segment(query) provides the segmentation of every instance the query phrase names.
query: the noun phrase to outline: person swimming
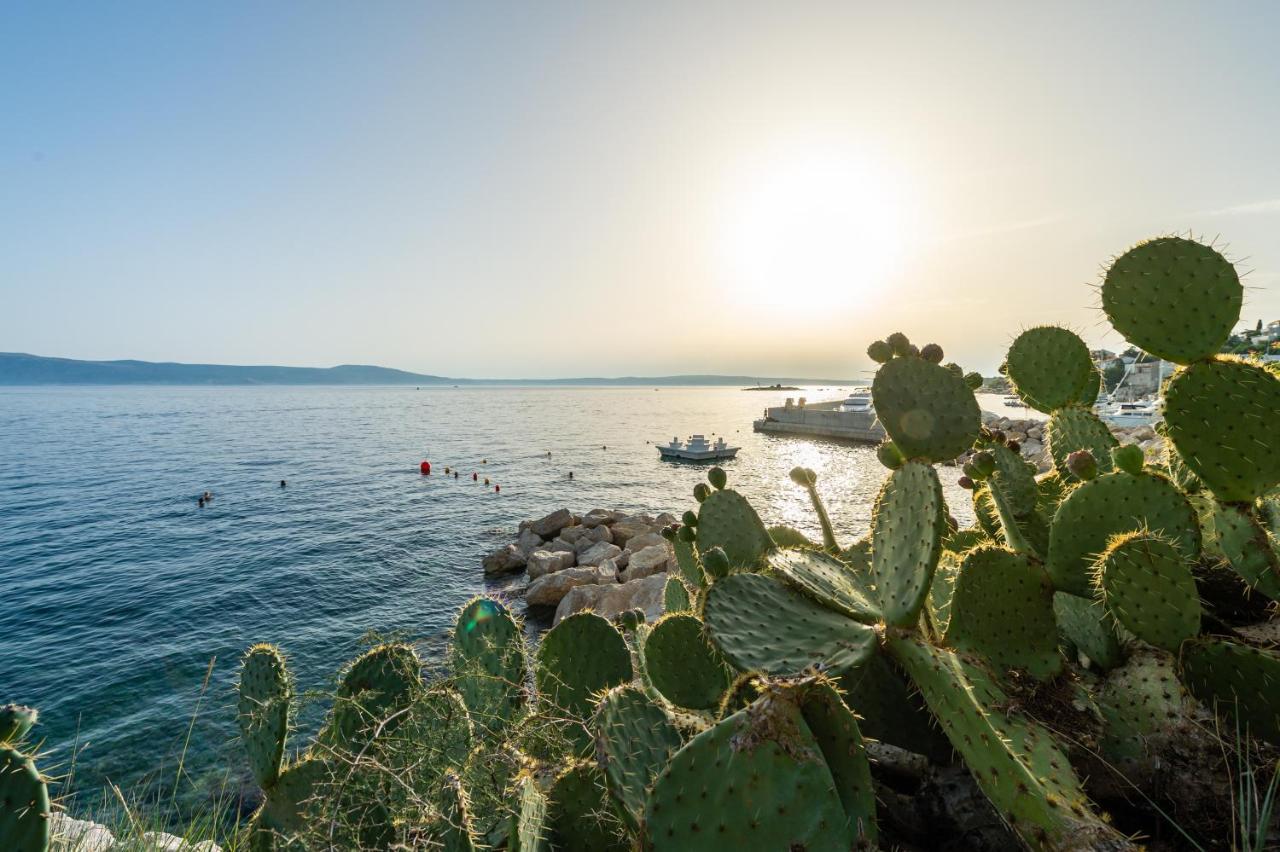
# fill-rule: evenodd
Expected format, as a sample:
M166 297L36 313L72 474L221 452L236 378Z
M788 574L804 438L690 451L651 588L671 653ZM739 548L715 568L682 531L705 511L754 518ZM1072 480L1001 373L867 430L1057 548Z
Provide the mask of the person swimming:
M280 489L281 488L285 488L287 483L286 484L286 480L282 479L279 484Z
M568 474L568 477L571 481L574 477L574 475L572 471L571 470Z
M199 508L204 508L205 504L205 499L203 495L198 498L197 504Z

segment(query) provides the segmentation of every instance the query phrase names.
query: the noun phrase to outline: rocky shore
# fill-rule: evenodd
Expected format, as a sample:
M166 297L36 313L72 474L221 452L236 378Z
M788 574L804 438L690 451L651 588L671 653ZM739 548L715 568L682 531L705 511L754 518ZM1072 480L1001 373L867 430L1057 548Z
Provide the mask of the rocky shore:
M607 619L632 608L641 608L651 622L663 613L663 594L668 568L675 565L674 550L661 535L661 529L678 521L672 514L633 514L597 508L578 516L565 507L540 518L520 523L516 542L494 551L483 560L486 577L526 571L529 582L525 589L526 603L532 607L555 607L554 624L573 613L589 608Z
M1052 470L1053 464L1044 439L1045 420L1017 419L993 416L983 420L987 428L1003 432L1008 439L1019 443L1022 457L1036 466L1041 474ZM1136 444L1141 447L1149 460L1155 460L1163 453L1164 439L1149 425L1127 427L1110 425L1110 430L1121 444Z

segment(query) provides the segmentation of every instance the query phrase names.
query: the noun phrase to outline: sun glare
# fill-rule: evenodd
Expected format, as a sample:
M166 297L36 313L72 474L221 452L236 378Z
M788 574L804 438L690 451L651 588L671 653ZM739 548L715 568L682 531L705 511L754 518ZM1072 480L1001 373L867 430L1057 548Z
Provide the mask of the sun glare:
M862 303L889 279L900 257L906 236L903 186L888 170L843 154L822 152L781 157L739 176L722 221L721 268L733 296L761 309L797 313L843 308Z

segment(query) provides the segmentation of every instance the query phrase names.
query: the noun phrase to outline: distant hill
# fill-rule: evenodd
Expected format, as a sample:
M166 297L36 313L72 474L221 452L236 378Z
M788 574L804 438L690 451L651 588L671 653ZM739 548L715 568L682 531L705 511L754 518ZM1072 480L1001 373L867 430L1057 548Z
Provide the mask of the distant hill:
M713 375L681 375L650 377L592 377L553 379L503 379L485 380L452 378L368 365L342 365L328 368L187 364L131 360L93 361L46 357L20 353L0 353L0 385L305 385L470 385L485 384L623 386L729 385L736 386L754 386L758 384L827 385L859 384L855 380Z

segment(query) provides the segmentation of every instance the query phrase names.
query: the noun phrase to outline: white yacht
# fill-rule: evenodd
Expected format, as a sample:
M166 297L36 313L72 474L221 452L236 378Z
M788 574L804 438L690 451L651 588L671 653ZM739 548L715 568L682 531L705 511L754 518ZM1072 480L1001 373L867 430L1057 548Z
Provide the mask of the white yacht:
M1110 424L1135 426L1142 425L1149 425L1161 419L1161 414L1155 400L1147 399L1130 402L1116 402L1099 406L1095 410L1100 419Z
M872 394L870 388L858 388L840 403L838 410L843 413L857 413L874 414Z
M694 434L683 443L674 436L669 444L659 444L657 448L663 459L679 459L693 461L704 461L734 458L740 448L728 446L722 437L716 439L714 443L710 442L701 434Z

